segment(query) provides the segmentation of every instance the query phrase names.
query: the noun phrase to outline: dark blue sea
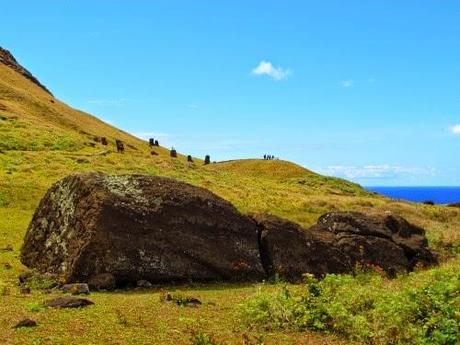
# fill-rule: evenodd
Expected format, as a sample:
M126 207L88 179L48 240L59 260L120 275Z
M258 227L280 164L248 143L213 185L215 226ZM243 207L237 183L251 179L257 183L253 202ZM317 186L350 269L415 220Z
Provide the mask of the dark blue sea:
M365 187L366 189L395 199L399 199L416 202L432 201L437 204L447 204L460 202L460 187Z

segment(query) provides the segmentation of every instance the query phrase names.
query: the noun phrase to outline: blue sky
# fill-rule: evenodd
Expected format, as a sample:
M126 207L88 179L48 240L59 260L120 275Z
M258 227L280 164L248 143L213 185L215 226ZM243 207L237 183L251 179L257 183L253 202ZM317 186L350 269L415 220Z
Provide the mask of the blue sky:
M270 153L322 173L348 178L364 185L460 185L460 125L460 92L460 2L456 1L224 1L107 1L8 1L0 0L2 12L0 45L8 49L62 100L139 136L158 138L163 145L173 146L181 152L198 156L209 154L216 160L261 156Z

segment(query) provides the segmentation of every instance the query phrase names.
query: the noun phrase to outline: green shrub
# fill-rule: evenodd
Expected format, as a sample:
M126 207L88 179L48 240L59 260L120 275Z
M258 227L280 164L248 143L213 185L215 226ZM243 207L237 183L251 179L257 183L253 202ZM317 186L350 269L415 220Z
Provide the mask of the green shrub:
M267 293L261 289L255 296L244 303L241 308L244 319L251 325L259 325L268 329L278 329L291 328L297 330L312 330L327 333L337 333L348 339L373 344L438 344L449 345L458 344L460 317L460 274L454 265L399 277L392 282L375 273L360 273L355 276L347 275L329 275L320 281L309 275L305 277L305 285L301 288L280 287L276 293Z
M31 312L40 312L46 310L46 309L42 304L36 303L30 303L28 304L27 305L27 309Z
M57 286L58 285L56 279L52 276L41 274L37 272L32 271L29 276L28 276L24 286L28 287L33 290L46 290L51 289Z
M200 331L193 331L191 335L191 343L194 345L219 345L220 343L212 336L204 332Z
M51 147L51 151L52 150L73 151L81 148L81 145L74 139L72 137L60 136L55 141Z

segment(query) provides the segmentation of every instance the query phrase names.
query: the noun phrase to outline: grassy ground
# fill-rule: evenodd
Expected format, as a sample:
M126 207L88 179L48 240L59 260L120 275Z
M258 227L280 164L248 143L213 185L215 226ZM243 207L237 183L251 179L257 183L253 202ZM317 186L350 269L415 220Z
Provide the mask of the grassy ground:
M96 293L89 296L96 304L83 310L47 310L40 307L41 301L60 294L36 289L29 295L20 295L16 276L25 269L18 260L22 240L35 208L42 196L52 183L73 172L100 171L113 174L138 173L167 176L207 188L235 204L241 212L269 212L292 220L307 226L313 224L320 215L330 210L354 210L370 212L390 211L403 216L426 229L430 243L441 255L445 262L456 256L460 240L460 209L422 205L393 201L367 192L357 185L339 179L323 177L289 162L252 160L226 162L204 166L201 160L195 158L195 163L187 163L185 157L170 158L168 149L154 148L158 155L152 156L146 143L96 119L90 115L75 110L56 100L0 63L0 337L3 343L12 344L190 344L206 338L203 332L220 343L239 344L255 344L260 336L266 344L332 344L349 343L331 335L319 335L311 331L250 329L242 322L238 305L258 291L259 285L231 285L221 284L160 288L149 291L122 291L111 293ZM180 289L183 294L199 298L205 303L198 308L182 307L159 301L164 289L170 291ZM34 318L40 324L36 329L12 330L11 326L24 317ZM128 147L124 154L115 154L113 141L121 138ZM104 146L94 140L97 135L109 138L109 146ZM268 284L264 289L276 289Z

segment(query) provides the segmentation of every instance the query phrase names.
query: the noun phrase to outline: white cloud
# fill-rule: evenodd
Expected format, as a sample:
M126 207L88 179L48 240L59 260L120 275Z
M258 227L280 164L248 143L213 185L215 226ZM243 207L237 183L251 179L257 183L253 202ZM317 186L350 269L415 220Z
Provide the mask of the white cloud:
M450 130L451 132L456 135L460 135L460 124L457 124L452 126L451 125Z
M266 75L270 77L275 80L280 80L285 79L291 74L291 70L287 69L284 69L280 67L274 67L272 63L264 60L260 62L258 66L253 69L251 73L258 76Z
M344 88L349 88L353 86L354 85L354 81L351 79L347 79L349 80L344 80L340 82L341 86Z
M405 176L431 176L435 175L436 171L435 169L428 167L410 167L385 165L348 166L343 166L339 165L326 167L327 168L318 169L318 172L327 175L341 177L348 179L387 179Z

